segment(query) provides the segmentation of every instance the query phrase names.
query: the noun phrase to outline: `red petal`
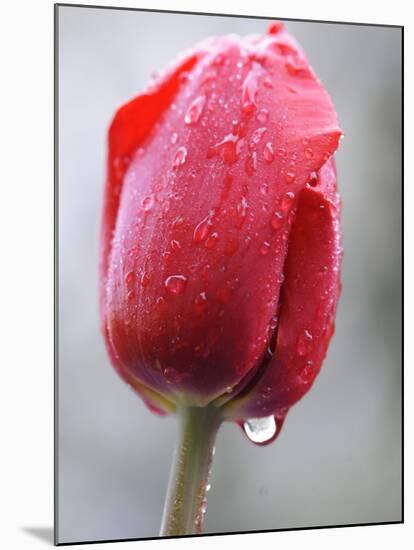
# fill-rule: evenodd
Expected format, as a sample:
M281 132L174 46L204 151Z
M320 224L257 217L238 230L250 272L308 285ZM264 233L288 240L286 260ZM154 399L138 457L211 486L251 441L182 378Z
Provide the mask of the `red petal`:
M285 269L286 281L282 287L277 338L273 356L261 375L253 384L227 405L226 413L229 417L238 419L284 413L309 390L319 371L334 329L334 316L340 292L340 268L342 252L339 223L340 209L339 198L336 192L336 179L333 161L329 161L320 171L317 186L304 188L300 196L296 220L292 229Z

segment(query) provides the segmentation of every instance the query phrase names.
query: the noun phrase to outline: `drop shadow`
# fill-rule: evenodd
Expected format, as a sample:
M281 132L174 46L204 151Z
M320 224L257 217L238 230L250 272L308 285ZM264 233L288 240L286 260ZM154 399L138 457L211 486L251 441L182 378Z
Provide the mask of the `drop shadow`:
M50 545L54 546L54 531L52 527L22 527L21 529L25 532Z

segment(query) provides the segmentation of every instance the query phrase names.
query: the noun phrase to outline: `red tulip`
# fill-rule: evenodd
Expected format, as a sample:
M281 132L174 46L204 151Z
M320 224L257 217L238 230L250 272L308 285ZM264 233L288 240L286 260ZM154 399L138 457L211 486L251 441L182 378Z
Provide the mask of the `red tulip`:
M101 243L101 316L108 352L118 373L136 389L150 407L160 412L173 412L177 403L200 406L213 402L221 407L225 418L236 421L273 415L282 421L288 409L308 391L319 371L334 329L335 310L340 291L341 236L339 227L340 207L333 156L341 134L332 102L295 41L280 24L273 24L267 35L242 38L233 35L204 41L184 56L150 87L118 110L109 129L108 171L104 202Z

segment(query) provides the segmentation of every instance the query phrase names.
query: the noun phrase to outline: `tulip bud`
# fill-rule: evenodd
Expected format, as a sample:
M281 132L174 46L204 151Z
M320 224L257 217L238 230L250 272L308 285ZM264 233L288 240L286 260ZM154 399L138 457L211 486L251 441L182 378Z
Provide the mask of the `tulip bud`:
M212 403L222 408L224 418L244 423L249 418L276 417L279 430L288 409L308 391L320 369L333 331L335 311L340 291L341 236L339 226L340 206L333 158L341 134L332 102L297 44L281 25L273 25L265 36L253 35L243 39L233 35L204 41L180 59L142 93L118 110L109 129L109 150L101 236L101 309L102 327L111 361L120 375L133 386L151 408L161 413L174 412L176 405L203 406Z

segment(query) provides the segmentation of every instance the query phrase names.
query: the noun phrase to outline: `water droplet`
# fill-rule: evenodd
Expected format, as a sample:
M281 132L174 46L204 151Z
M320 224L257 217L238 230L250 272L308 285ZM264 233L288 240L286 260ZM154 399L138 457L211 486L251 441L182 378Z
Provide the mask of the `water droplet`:
M295 198L295 194L294 193L289 191L282 196L280 200L280 206L282 210L282 211L287 212L285 211L289 210L293 203Z
M266 256L268 253L270 249L270 243L266 241L264 241L261 246L260 245L259 251L262 256Z
M284 219L283 215L279 212L275 212L275 213L272 217L271 221L271 225L274 230L277 231L284 225Z
M285 175L285 179L288 184L292 183L295 179L296 175L294 172L287 172Z
M278 156L282 158L286 157L287 153L286 149L282 148L279 148L277 151Z
M248 202L246 198L242 197L236 208L236 226L239 230L241 228L245 220L247 213L248 206Z
M174 239L175 240L171 240L170 244L171 248L173 251L177 251L181 249L181 245L179 241Z
M256 108L256 96L258 89L258 75L254 70L250 70L243 83L242 88L242 92L241 101L242 109L245 114L251 114Z
M185 114L184 121L188 125L196 124L201 117L206 100L206 95L201 95L196 98L190 105Z
M306 362L303 368L300 373L300 378L303 383L308 383L312 381L314 377L315 373L313 363L311 360Z
M154 203L154 199L153 195L149 195L149 196L143 199L141 203L143 209L146 213L150 211L152 208Z
M252 140L249 146L252 149L254 149L256 145L260 142L262 138L264 133L266 132L267 128L263 127L260 127L253 132L252 136Z
M143 273L141 277L141 286L144 287L148 286L148 285L150 281L149 276L145 273Z
M262 388L260 392L263 398L267 399L272 396L273 387L269 384Z
M297 343L297 351L298 355L303 356L307 355L311 351L312 347L313 337L311 333L307 330L305 329L301 335L299 337Z
M271 142L267 142L264 148L263 155L266 162L271 163L273 162L274 158L274 154L272 144Z
M309 72L306 66L303 62L298 59L294 59L293 56L288 56L290 57L288 61L286 62L285 67L288 73L292 76L305 76L309 74Z
M273 83L270 76L266 76L263 81L263 84L265 87L270 89L273 88Z
M203 241L209 234L211 230L212 226L212 217L214 213L213 211L210 211L208 215L195 227L193 235L193 241L196 243Z
M245 165L245 169L248 176L252 176L256 170L257 168L257 155L255 151L248 155L247 154Z
M176 369L170 367L166 367L163 371L163 374L167 381L167 382L172 383L178 383L182 380L183 376L183 373L182 373Z
M306 148L304 153L306 158L309 159L311 159L313 156L313 152L312 148Z
M130 271L126 273L124 278L127 285L130 286L134 283L135 279L135 273L132 271Z
M273 415L267 417L261 418L253 418L248 420L244 422L243 427L245 433L248 438L254 443L258 444L262 444L267 443L274 439L277 431L276 421Z
M186 161L187 155L187 149L183 146L177 149L173 162L173 168L178 168L178 167L183 165Z
M178 139L178 134L175 132L174 131L171 135L170 141L173 145L177 143Z
M208 249L212 249L217 244L218 238L218 234L217 232L213 232L206 240L204 246Z
M269 116L269 112L267 109L263 108L262 110L261 108L256 117L257 119L260 123L264 123L267 122Z
M166 288L170 293L175 295L179 295L183 293L186 287L187 283L187 278L183 275L173 275L166 278L164 284Z
M205 312L207 308L207 304L208 302L206 292L200 292L196 297L194 301L194 305L197 312L201 314Z
M242 144L243 143L237 135L231 134L227 134L223 139L223 140L208 149L207 158L211 158L219 153L224 163L229 165L234 164L238 158Z
M130 302L134 300L135 298L135 292L132 290L130 290L127 294L127 300Z
M260 185L260 193L265 196L268 194L268 184L266 183L264 183Z
M319 180L317 172L312 171L309 175L308 185L312 187L316 187L318 185L319 181Z

